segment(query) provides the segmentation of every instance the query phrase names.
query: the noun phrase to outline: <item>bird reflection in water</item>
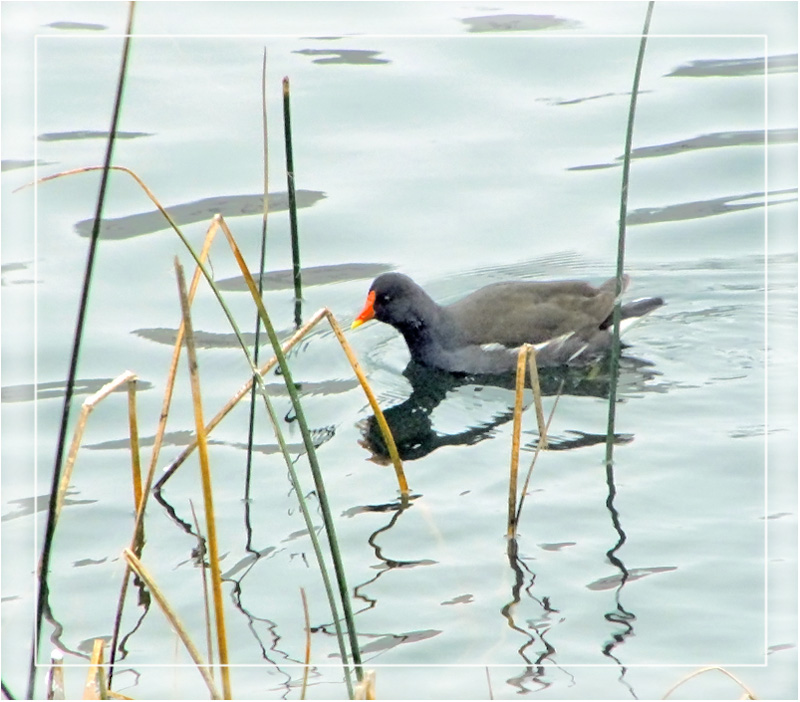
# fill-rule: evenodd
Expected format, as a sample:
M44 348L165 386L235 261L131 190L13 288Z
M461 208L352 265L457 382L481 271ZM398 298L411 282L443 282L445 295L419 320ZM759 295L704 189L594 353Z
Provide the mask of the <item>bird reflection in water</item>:
M513 393L515 380L513 375L489 376L457 374L428 367L412 360L403 373L412 386L411 395L403 402L383 410L384 415L393 435L400 457L407 461L421 458L443 446L472 445L491 437L499 427L514 418L510 400L508 410L495 414L486 421L454 433L442 433L433 428L432 413L452 391L466 386L506 388ZM611 382L607 361L603 360L587 368L556 367L538 369L542 397L568 395L607 398ZM648 382L658 375L649 361L626 356L621 361L618 385L621 391L643 391ZM378 462L387 462L389 456L375 416L371 415L363 423L361 445L368 449ZM607 435L570 430L567 437L555 438L549 436L548 445L551 450L563 450L604 443ZM632 439L631 435L615 434L615 443L626 443Z

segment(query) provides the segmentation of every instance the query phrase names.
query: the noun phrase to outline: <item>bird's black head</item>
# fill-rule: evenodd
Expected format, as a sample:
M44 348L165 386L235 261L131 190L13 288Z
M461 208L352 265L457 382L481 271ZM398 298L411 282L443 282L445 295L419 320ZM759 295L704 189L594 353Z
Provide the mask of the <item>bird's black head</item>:
M365 307L353 323L354 328L373 318L391 325L405 335L419 333L438 311L438 305L410 278L402 273L390 272L381 275L374 280L371 286Z

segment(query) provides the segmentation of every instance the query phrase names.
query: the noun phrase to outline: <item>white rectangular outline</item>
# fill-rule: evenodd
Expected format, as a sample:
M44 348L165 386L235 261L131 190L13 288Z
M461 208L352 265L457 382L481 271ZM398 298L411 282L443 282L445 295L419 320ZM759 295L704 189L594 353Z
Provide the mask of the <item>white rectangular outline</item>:
M715 665L733 668L768 668L769 640L768 603L769 599L768 500L768 405L769 367L768 344L768 208L769 204L768 173L768 60L768 34L650 34L647 40L668 38L695 39L761 38L764 43L764 332L764 557L764 657L763 663L720 663ZM510 32L451 34L392 34L374 33L352 36L354 40L373 39L461 39L470 41L480 39L500 40L511 39L594 39L641 38L643 34L589 34L559 33L533 35ZM76 35L34 34L34 276L38 281L38 43L39 39L74 40L92 40L123 39L129 36L123 33L96 35ZM308 39L306 34L134 34L130 35L133 43L138 39ZM534 665L543 668L696 668L706 663L578 663L542 662ZM525 662L489 663L384 664L372 662L362 663L362 667L409 668L517 668ZM34 395L34 496L38 483L38 397ZM38 387L38 290L34 297L34 384ZM38 548L34 547L34 588L34 622L38 597ZM152 664L142 663L135 668L196 668L195 664ZM243 664L230 663L227 668L246 667L262 668L275 667L265 663ZM308 668L342 668L342 663L308 664ZM34 535L33 542L37 547L38 510L34 510L33 529ZM63 668L89 668L89 663L62 663ZM50 662L40 662L36 659L35 669L52 667ZM306 664L280 664L285 668L305 668ZM207 667L221 667L217 662ZM37 640L36 649L41 654Z

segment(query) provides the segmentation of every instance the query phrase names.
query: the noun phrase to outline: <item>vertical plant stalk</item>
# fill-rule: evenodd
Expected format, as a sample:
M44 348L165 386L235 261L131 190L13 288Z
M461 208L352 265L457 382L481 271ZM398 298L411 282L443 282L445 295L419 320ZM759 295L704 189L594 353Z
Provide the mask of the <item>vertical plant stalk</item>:
M169 414L184 333L184 326L181 320L178 330L168 373L160 417L157 427L150 462L140 503L137 509L130 549L135 555L140 555L143 542L143 529L145 509L153 482ZM120 590L115 618L109 657L109 687L113 680L114 666L125 599L131 571L126 568ZM205 262L218 227L212 225L207 231L199 258ZM125 169L144 189L173 226L175 226L161 205L133 172ZM190 287L189 296L191 302L194 298L201 274L201 268L197 266Z
M555 413L564 385L564 381L562 380L552 408L536 448L521 491L515 519L515 527L519 522L524 501L527 494L530 481L535 463L539 455L540 451L547 448L546 436Z
M515 400L513 418L512 441L512 452L511 457L508 502L507 537L512 539L516 532L516 516L520 437L524 386L526 371L526 363L529 345L525 344L519 348L516 371Z
M263 201L260 256L259 261L259 277L258 284L259 296L263 295L263 283L265 268L267 233L267 222L269 209L268 174L268 140L267 117L266 78L267 53L265 47L263 51L261 85L263 146ZM254 382L251 387L246 462L245 495L246 504L249 503L255 424L256 386ZM260 317L256 313L253 357L256 367L259 360L261 324Z
M182 267L176 256L175 265L184 325L188 367L190 376L195 422L198 441L198 455L200 463L210 567L217 639L217 643L223 692L224 699L232 699L223 603L222 598L222 585L213 501L213 494L206 436L204 426L198 368L188 296Z
M128 405L129 425L131 458L132 476L134 499L134 510L138 510L142 500L142 483L140 457L140 451L136 400L136 379L132 378L128 383Z
M348 636L358 681L362 679L361 659L347 582L326 490L314 444L287 360L281 349L279 340L241 252L226 222L220 218L220 225L227 239L245 281L251 293L273 348L292 406L302 437L312 474L327 537L345 620L347 624Z
M102 638L96 638L93 643L93 648L92 652L84 690L83 699L88 700L104 700L109 698L105 672L103 665L103 650L105 642Z
M297 218L297 212L295 188L295 176L292 141L290 106L290 86L288 77L284 77L282 82L283 90L283 108L288 200L289 209L293 270L293 278L295 298L295 323L298 328L301 322L301 305L302 293L301 272Z
M529 351L529 370L531 381L531 387L533 392L535 412L539 434L539 441L538 446L542 449L547 449L548 445L547 431L544 417L541 392L536 355L536 349L531 345Z
M129 548L123 550L123 555L128 565L145 584L166 617L173 629L178 635L198 669L206 684L213 699L217 700L222 698L209 672L209 664L203 660L200 653L192 641L185 628L148 571L137 557Z
M122 103L132 31L135 4L132 0L129 5L127 23L107 145L83 281L67 379L60 426L58 436L43 544L39 562L36 614L30 662L27 691L27 699L34 699L35 677L43 615L48 603L48 574L52 543L56 522L56 497L60 479L68 425L88 304L91 281L98 242L109 173Z
M631 153L636 106L643 63L651 19L654 7L654 0L648 3L635 70L628 116L623 164L619 218L616 277L616 302L613 313L613 336L610 361L610 374L611 378L605 456L606 465L612 465L613 455L617 393L617 387L621 346L620 342L621 296L623 289L624 260Z

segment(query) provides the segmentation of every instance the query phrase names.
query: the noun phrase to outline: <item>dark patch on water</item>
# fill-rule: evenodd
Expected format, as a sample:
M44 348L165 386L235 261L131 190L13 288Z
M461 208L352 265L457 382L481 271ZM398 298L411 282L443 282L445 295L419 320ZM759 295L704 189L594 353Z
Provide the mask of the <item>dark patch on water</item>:
M65 396L66 390L66 381L45 382L3 386L0 390L0 402L20 402L49 399ZM88 395L96 392L114 379L108 378L104 379L79 379L74 382L73 396ZM148 390L152 388L152 384L146 381L137 380L137 390ZM127 392L127 388L125 384L113 390L115 392Z
M218 348L241 348L235 333L218 333L195 330L194 334L196 347L205 349ZM153 342L173 346L177 338L177 329L171 328L142 328L131 331L131 333ZM246 344L252 348L255 342L255 334L251 332L243 332L242 337ZM269 339L265 332L260 335L259 342L261 347L269 343ZM278 332L279 337L288 336L288 331Z
M392 634L381 636L374 641L365 645L361 646L360 651L362 655L383 652L402 644L419 642L436 636L442 633L442 630L432 629L425 629L427 630L414 631L396 635ZM339 653L330 653L329 658L339 658Z
M185 447L195 442L196 436L193 430L178 430L164 434L162 444L166 446ZM94 450L130 450L130 440L127 436L120 439L113 439L91 444L84 444L83 448ZM335 428L330 426L315 429L311 429L312 442L315 447L319 447L335 436ZM266 455L278 454L281 450L277 444L253 444L253 450ZM209 438L208 445L225 446L244 450L248 449L246 443L213 439ZM290 455L296 455L305 453L305 443L286 444ZM140 448L154 445L155 436L139 437ZM274 387L268 387L268 392L280 389L276 384ZM357 385L357 381L353 381L353 386ZM324 391L316 394L326 394Z
M12 279L12 275L21 272L30 272L33 263L29 261L27 262L14 262L0 265L0 285L5 286L9 285L30 284L37 282L32 278L28 277L15 279Z
M366 65L389 64L391 60L380 58L376 58L383 52L372 50L324 49L305 49L294 51L293 53L310 56L319 56L323 58L312 59L314 64L333 64Z
M97 559L85 558L73 562L73 567L82 567L102 564L104 563L109 559L105 558Z
M665 566L663 567L635 568L631 569L624 575L620 573L594 581L586 586L588 589L596 591L613 589L621 585L623 581L628 582L653 574L675 571L678 568L674 566Z
M40 166L53 165L55 162L40 160L36 161L31 159L5 159L0 162L0 172L2 172L33 167L36 165Z
M56 21L42 26L44 26L62 30L83 30L100 31L108 29L106 25L91 23L68 21Z
M734 131L711 133L664 144L641 147L631 150L631 159L665 156L703 149L736 146L765 146L765 133L761 130ZM797 143L799 131L795 128L769 129L766 134L766 145ZM619 156L611 163L590 164L568 168L569 171L592 170L621 166L624 156Z
M49 495L40 495L32 498L24 498L9 500L9 504L16 505L17 511L3 515L0 521L7 521L21 517L32 515L35 512L46 512L49 508ZM67 490L66 496L63 502L64 507L79 505L94 504L98 500L88 499L80 500L71 498L70 495L76 494L77 490L71 488Z
M567 547L575 546L577 542L561 542L557 543L548 543L538 544L538 546L544 550L549 551L559 551Z
M38 140L44 142L67 141L87 139L106 139L110 136L108 131L87 130L76 130L78 131L55 132L45 133L38 135ZM132 139L150 136L154 133L127 131L117 131L114 137L120 139Z
M178 226L201 222L209 223L217 213L226 218L263 214L263 195L257 193L251 195L231 195L210 197L165 208L168 213ZM121 240L169 229L170 225L159 210L155 210L112 219L104 219L101 226L100 234L103 239ZM296 204L299 209L310 207L327 196L324 192L308 190L297 190L296 195ZM288 197L286 193L269 193L269 213L288 210ZM75 230L81 237L90 237L94 220L88 219L76 223Z
M756 75L763 75L765 64L764 57L755 57L740 59L706 59L693 61L677 68L665 75L670 76L700 77L719 76L734 77ZM785 54L768 57L766 65L768 73L787 73L798 72L798 54Z
M797 201L796 197L778 200L772 199L778 196L797 193L797 188L772 191L767 194L762 192L716 198L651 208L639 208L629 213L627 219L628 225L636 225L670 221L678 221L695 219L764 207L768 196L770 207ZM757 200L752 202L739 202L745 200Z
M473 602L474 598L472 594L464 594L447 601L444 601L440 604L444 605L469 604Z
M468 25L468 32L530 31L537 31L553 29L573 29L581 26L581 22L551 15L517 14L500 14L494 15L480 16L460 19L462 23Z
M373 263L346 263L308 267L300 269L303 287L337 283L376 277L382 273L393 270L393 266L387 264ZM263 291L293 289L293 272L290 268L265 272L262 278ZM218 288L223 291L244 292L249 290L242 275L216 281ZM254 280L258 283L258 275L253 273Z

